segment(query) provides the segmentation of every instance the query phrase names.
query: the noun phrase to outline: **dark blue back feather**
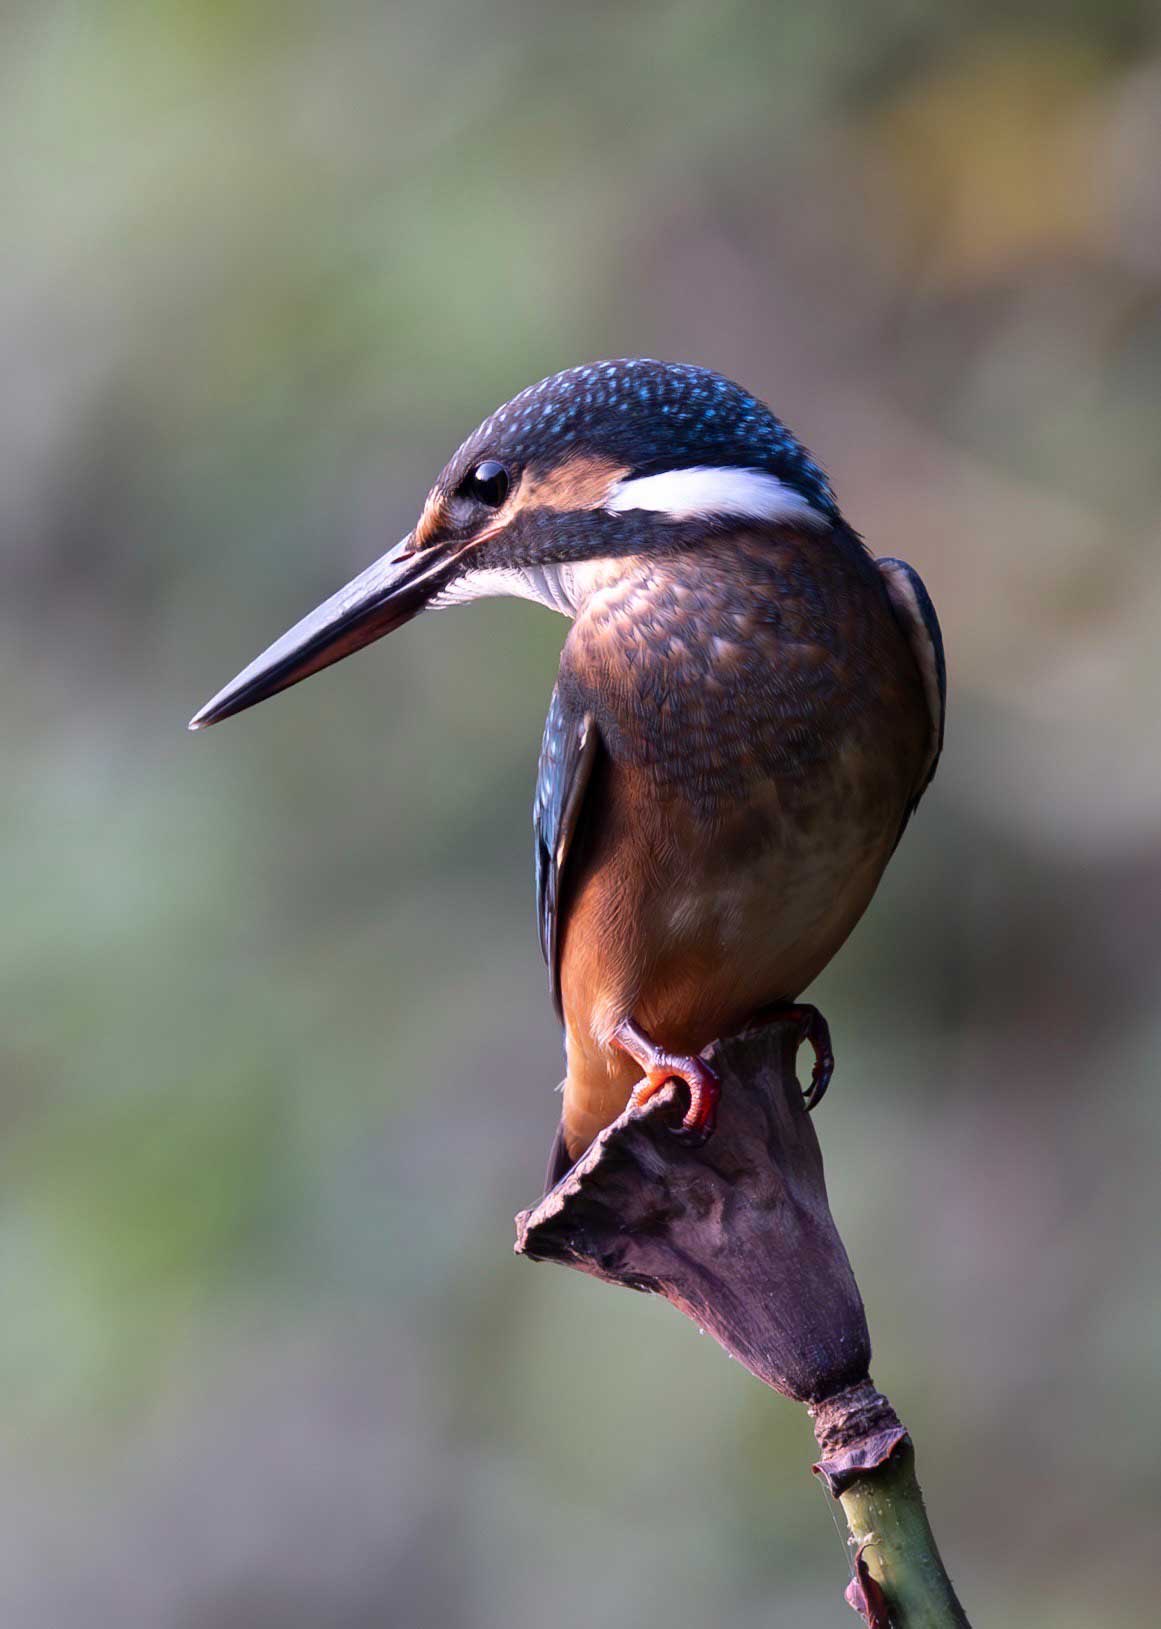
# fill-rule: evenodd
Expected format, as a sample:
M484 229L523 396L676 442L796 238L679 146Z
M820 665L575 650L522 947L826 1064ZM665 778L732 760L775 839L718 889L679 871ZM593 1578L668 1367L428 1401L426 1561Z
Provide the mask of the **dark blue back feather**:
M541 949L548 968L550 990L558 1011L562 1014L559 973L559 936L561 905L561 878L571 843L579 824L581 810L599 745L598 733L593 719L562 699L559 684L553 691L542 739L533 812L538 929Z

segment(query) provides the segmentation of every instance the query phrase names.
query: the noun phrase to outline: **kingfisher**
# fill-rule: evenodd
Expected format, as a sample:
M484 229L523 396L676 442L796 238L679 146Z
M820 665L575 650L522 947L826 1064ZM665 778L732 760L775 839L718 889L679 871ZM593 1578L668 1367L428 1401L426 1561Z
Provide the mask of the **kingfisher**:
M525 389L479 424L438 475L413 529L393 548L268 648L190 720L200 730L272 696L429 611L499 594L535 601L571 619L543 735L534 805L535 875L540 943L564 1037L567 1073L549 1180L560 1175L633 1100L642 1103L673 1079L689 1092L678 1134L696 1142L712 1133L720 1085L702 1053L710 1042L766 1018L791 1018L815 1053L806 1107L821 1099L834 1065L824 1018L800 999L861 918L941 756L947 695L939 620L917 571L900 559L874 557L842 515L823 469L772 411L745 388L703 367L632 357L569 368Z

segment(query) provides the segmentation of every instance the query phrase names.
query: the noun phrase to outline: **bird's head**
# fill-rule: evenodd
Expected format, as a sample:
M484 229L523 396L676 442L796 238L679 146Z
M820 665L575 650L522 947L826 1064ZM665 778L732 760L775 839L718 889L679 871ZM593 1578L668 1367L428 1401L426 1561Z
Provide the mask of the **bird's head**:
M704 368L627 358L568 369L524 390L482 423L466 440L436 479L414 529L399 544L281 637L200 710L189 726L197 730L256 704L403 625L424 610L494 594L535 599L569 615L575 611L578 562L689 546L732 523L831 527L840 517L824 473L772 412L739 386Z

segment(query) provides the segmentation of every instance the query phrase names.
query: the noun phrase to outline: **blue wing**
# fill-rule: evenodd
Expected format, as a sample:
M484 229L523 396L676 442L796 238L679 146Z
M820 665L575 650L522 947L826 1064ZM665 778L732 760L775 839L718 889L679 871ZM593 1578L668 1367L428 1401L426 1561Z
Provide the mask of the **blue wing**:
M931 599L918 573L906 562L891 557L875 561L884 581L892 608L910 644L922 677L931 723L929 750L907 813L908 818L934 776L943 747L946 709L946 665L940 625Z
M600 747L600 735L592 716L562 698L558 684L552 694L541 747L533 815L538 924L541 949L548 968L549 986L558 1014L562 1014L559 974L559 938L561 903L561 879Z

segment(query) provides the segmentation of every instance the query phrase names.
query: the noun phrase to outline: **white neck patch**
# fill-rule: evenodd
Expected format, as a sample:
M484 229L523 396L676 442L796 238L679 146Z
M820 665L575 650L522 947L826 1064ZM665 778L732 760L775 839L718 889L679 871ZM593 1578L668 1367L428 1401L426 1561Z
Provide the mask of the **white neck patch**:
M541 566L516 566L471 570L442 591L432 603L432 608L441 608L493 597L517 598L532 601L571 618L577 613L579 597L573 583L572 565L555 563Z
M818 526L829 526L831 522L800 493L766 471L737 467L687 467L621 482L612 488L605 501L606 510L616 513L642 509L667 514L676 519L726 517L803 522Z

